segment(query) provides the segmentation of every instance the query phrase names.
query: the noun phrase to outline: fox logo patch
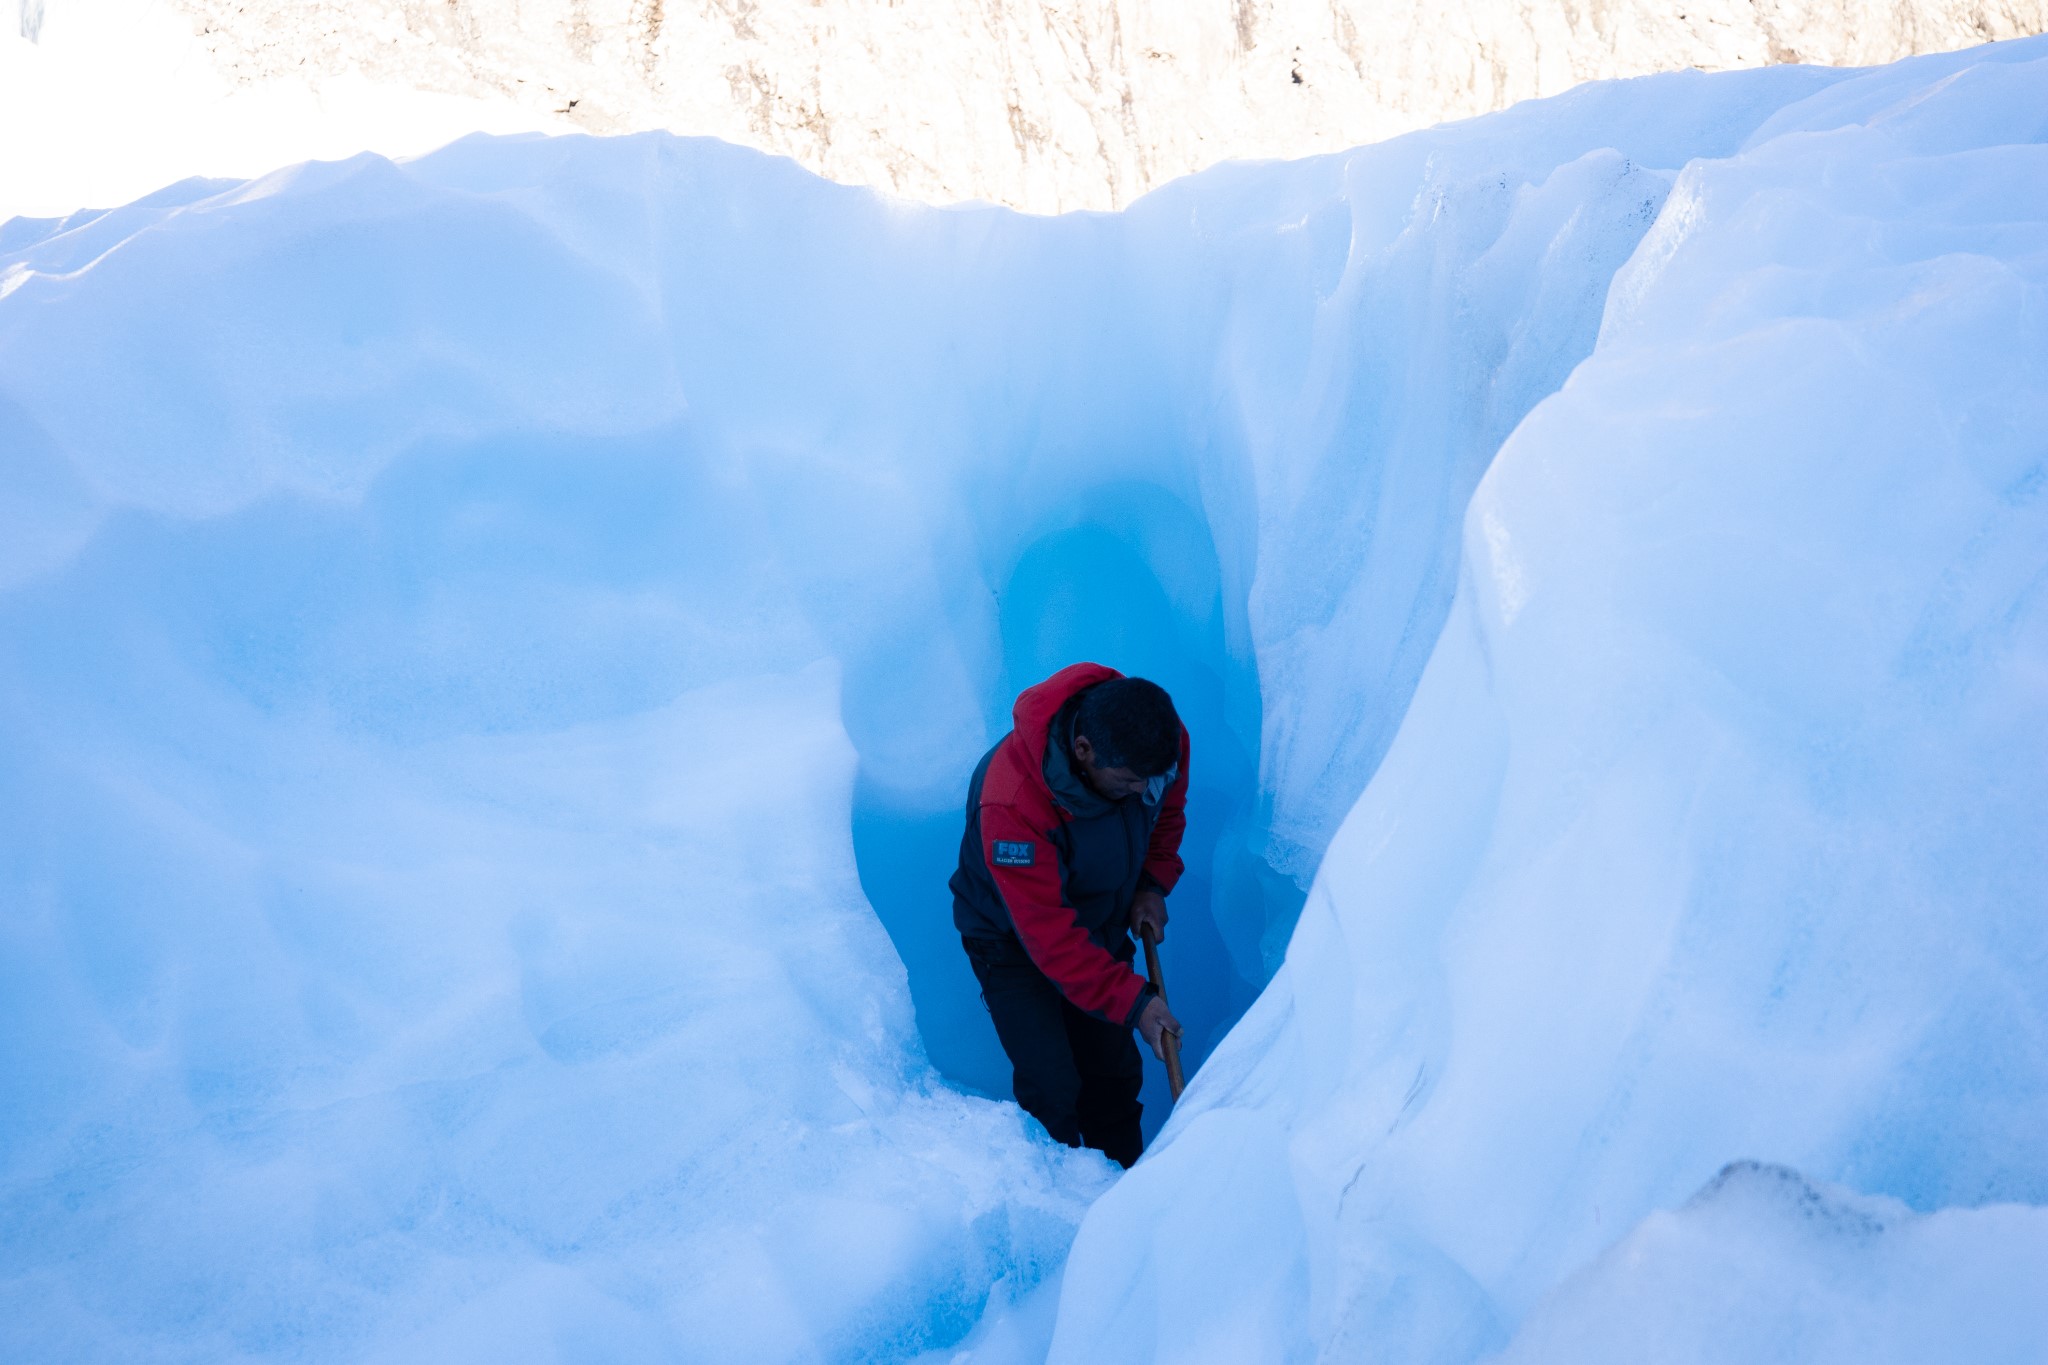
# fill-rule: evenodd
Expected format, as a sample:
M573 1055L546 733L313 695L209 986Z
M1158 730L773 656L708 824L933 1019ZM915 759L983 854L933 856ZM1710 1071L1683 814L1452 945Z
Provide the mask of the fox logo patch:
M1024 867L1033 865L1035 860L1035 844L1030 841L1014 841L996 840L993 844L993 862L1002 866Z

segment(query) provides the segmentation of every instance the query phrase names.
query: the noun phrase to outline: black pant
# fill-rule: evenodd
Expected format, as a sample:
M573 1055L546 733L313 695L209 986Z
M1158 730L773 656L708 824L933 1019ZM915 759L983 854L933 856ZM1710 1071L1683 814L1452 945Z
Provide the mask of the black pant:
M1138 1096L1143 1080L1142 1062L1131 1028L1094 1018L1068 1002L1014 940L965 938L964 943L1002 1046L1014 1066L1014 1094L1021 1107L1039 1121L1057 1142L1096 1149L1128 1169L1143 1150Z

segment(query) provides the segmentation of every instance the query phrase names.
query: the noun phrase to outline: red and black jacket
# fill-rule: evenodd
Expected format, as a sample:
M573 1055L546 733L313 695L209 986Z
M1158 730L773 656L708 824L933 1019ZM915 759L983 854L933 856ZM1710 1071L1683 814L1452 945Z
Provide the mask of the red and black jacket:
M1067 733L1079 694L1097 683L1122 676L1108 667L1084 663L1070 666L1017 697L1012 730L981 760L970 785L959 868L951 880L956 928L968 939L1014 939L1069 1001L1092 1016L1132 1024L1153 992L1129 964L1134 953L1127 926L1131 903L1141 885L1170 893L1184 869L1178 851L1184 828L1190 740L1182 728L1179 763L1156 792L1112 802L1088 789L1071 768Z

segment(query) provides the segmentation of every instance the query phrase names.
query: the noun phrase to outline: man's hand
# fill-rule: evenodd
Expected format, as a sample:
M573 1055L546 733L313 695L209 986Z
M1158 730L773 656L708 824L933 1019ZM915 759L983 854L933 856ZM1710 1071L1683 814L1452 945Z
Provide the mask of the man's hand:
M1130 912L1130 928L1143 940L1146 929L1150 926L1155 941L1163 941L1168 918L1164 897L1157 890L1148 887L1137 892L1133 900Z
M1181 1034L1181 1026L1162 998L1155 996L1147 1004L1138 1021L1138 1029L1158 1060L1165 1062L1165 1036L1170 1034L1177 1040Z

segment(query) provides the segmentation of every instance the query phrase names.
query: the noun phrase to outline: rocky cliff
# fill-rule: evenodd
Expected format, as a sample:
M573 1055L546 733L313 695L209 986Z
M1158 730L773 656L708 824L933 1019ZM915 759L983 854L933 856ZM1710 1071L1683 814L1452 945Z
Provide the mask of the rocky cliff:
M452 93L504 93L600 132L656 127L708 134L786 154L822 174L925 200L989 199L1036 211L1118 207L1163 181L1223 159L1293 156L1329 151L1559 91L1579 82L1689 66L1714 69L1792 62L1856 66L2048 29L2048 0L1468 0L1450 7L1409 0L958 0L939 5L863 0L172 0L190 13L223 69L246 80L353 72Z

